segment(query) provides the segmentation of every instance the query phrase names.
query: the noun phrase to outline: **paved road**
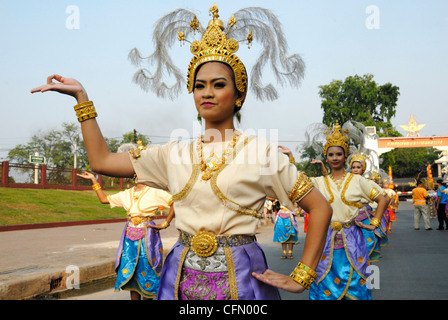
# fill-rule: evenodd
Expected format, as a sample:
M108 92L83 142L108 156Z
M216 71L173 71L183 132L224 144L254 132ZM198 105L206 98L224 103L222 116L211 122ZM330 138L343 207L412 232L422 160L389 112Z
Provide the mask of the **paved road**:
M382 248L382 258L380 262L375 263L379 272L379 280L372 292L373 299L378 300L443 300L448 299L448 278L446 274L448 267L448 230L440 231L436 229L438 225L437 219L431 219L432 232L424 230L423 222L421 222L421 229L417 231L413 229L413 207L411 203L402 200L392 228L392 232L389 236L389 246ZM295 246L295 260L281 260L281 246L272 242L273 228L272 223L267 223L260 231L257 237L265 252L271 269L288 275L294 268L302 252L305 235L302 231L300 235L301 244ZM129 292L115 292L110 288L104 290L103 286L99 291L74 297L69 297L65 299L92 300L129 300ZM294 294L282 291L281 295L284 300L308 300L308 293ZM303 222L300 218L299 226L303 232Z

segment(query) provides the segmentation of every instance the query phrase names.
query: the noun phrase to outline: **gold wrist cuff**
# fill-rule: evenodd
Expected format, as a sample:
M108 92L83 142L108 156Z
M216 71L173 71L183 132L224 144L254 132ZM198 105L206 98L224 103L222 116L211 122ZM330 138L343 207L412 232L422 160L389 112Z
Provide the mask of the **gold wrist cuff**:
M92 185L92 189L95 191L96 191L101 189L101 185L98 183L96 183Z
M160 226L164 229L166 229L170 224L165 220Z
M92 101L87 101L74 106L74 109L79 122L82 122L89 119L97 117L98 115L96 112L95 108Z
M290 163L295 165L296 164L295 160L293 156L291 156L290 155L289 160Z
M372 225L376 227L377 228L379 227L381 223L379 219L375 218L372 218L371 222L370 220L370 225Z
M306 289L310 289L311 285L317 277L317 273L314 270L300 262L299 263L293 271L290 276L293 280L302 285Z

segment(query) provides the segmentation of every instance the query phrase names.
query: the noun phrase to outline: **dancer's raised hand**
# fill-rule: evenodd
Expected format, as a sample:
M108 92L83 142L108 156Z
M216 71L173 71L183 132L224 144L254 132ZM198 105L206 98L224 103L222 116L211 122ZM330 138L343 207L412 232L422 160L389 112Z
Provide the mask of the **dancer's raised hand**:
M80 82L74 79L70 78L66 78L56 74L47 77L47 83L38 87L32 89L30 93L53 91L72 96L80 103L88 101L88 96L86 91ZM56 80L57 82L52 81Z

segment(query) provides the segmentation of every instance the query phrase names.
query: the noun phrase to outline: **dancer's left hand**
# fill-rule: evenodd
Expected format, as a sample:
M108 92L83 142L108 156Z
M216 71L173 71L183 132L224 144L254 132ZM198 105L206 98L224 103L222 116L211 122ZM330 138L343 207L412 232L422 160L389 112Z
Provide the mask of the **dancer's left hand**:
M355 222L360 228L371 231L373 231L377 228L373 225L367 225L361 222L355 220Z
M305 289L304 287L295 281L291 277L281 274L280 274L268 269L262 274L257 273L253 272L252 275L257 279L265 283L278 288L294 293L302 293Z

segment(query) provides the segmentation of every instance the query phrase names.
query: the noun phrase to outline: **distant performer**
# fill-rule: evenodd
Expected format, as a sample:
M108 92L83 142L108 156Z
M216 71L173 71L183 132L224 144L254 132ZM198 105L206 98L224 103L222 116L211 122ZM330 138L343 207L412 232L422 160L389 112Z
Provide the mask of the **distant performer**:
M110 204L111 208L120 207L126 210L128 220L120 240L115 268L117 275L115 286L116 292L121 289L130 291L131 300L150 299L155 298L158 292L163 261L163 247L159 232L155 229L163 229L168 227L174 216L174 208L172 204L171 194L165 191L143 185L138 183L133 187L112 195L106 196L101 187L92 173L85 172L77 176L93 181L92 187L102 204ZM161 205L171 208L168 217L160 226L156 226L153 220Z
M296 213L295 211L291 211L285 207L281 206L275 220L274 233L273 241L277 243L281 243L283 252L281 259L287 259L285 258L293 259L293 245L299 243L298 234L298 228L297 223L295 217ZM289 247L288 254L287 253L287 247Z

